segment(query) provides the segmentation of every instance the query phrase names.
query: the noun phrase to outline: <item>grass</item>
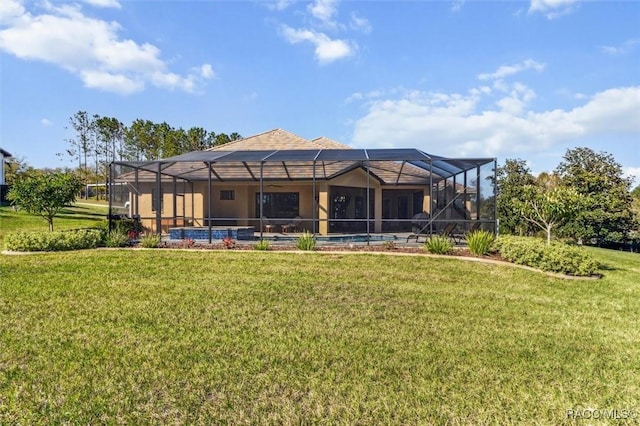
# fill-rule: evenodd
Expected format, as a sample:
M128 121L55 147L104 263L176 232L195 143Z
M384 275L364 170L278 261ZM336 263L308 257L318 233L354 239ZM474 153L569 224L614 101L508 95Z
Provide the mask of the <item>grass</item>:
M79 228L96 227L106 219L108 206L97 204L77 204L72 207L64 208L59 215L54 218L54 230L74 229ZM6 233L19 230L48 231L48 225L45 219L39 216L30 215L23 211L13 211L12 207L4 206L0 208L0 247L4 247L3 240Z
M102 250L0 257L0 424L174 423L345 424L565 424L567 409L638 409L640 387L640 296L638 255L594 249L592 253L608 265L602 281L562 280L515 268L445 259L357 254L286 253L239 251Z

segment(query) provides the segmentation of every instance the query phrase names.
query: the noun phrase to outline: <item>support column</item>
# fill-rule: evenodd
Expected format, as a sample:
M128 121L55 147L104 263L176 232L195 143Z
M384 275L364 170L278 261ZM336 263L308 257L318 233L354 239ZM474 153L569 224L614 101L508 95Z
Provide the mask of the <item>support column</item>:
M476 170L476 199L477 217L479 221L481 218L481 177L480 166L478 166Z
M156 186L156 195L157 193L156 202L156 207L155 205L156 213L155 217L156 225L156 234L161 235L161 229L162 213L161 211L163 202L162 197L161 173L162 163L158 161L157 165Z
M366 165L367 173L367 177L366 200L366 217L367 223L366 221L367 239L367 245L370 245L370 160L367 160Z
M208 180L207 195L206 193L207 199L207 213L206 213L208 229L208 241L210 245L212 242L212 222L211 218L212 206L212 198L211 193L212 181L212 177L211 162L207 162L208 170Z
M374 232L378 233L382 233L382 212L383 188L379 186L374 188Z
M259 221L260 231L260 240L264 239L263 238L264 223L263 200L264 189L263 174L263 170L264 162L260 162L260 182L259 189L260 193L259 202L259 211L260 217Z
M109 181L108 192L109 197L108 202L108 229L110 233L113 227L112 218L113 192L112 188L113 184L113 162L109 164L109 176L108 183Z
M174 175L173 180L172 202L173 222L173 226L176 227L177 225L177 179Z
M329 189L327 184L323 182L319 185L318 198L318 205L319 233L321 235L327 235L329 227L328 228L329 210Z

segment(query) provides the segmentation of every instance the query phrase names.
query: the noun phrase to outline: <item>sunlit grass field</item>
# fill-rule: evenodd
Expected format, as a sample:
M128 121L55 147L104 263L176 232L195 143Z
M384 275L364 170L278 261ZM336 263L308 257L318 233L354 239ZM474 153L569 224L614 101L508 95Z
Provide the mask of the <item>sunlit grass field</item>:
M640 257L636 254L594 250L594 254L606 262L605 278L597 281L563 280L515 268L445 259L359 254L286 253L241 251L181 251L159 250L101 250L0 257L0 424L178 423L289 424L311 423L370 424L558 424L568 422L566 410L585 408L608 410L638 409L640 390Z
M59 215L54 218L54 230L60 230L95 227L106 220L108 209L108 205L98 204L93 204L90 202L86 204L80 203L68 208L64 208ZM9 206L0 207L0 248L4 248L4 235L10 232L25 230L34 231L48 231L48 223L43 217L29 215L22 211L15 211Z

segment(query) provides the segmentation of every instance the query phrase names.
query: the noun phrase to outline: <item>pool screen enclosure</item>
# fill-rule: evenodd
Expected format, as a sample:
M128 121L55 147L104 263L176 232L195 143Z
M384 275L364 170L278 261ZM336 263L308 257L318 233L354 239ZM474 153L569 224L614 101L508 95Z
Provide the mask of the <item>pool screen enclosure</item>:
M197 151L159 160L113 162L110 166L110 183L129 189L129 214L140 218L148 232L165 233L172 227L188 226L212 229L217 226L254 226L259 239L272 224L277 224L284 229L296 219L296 228L316 234L340 233L437 232L448 223L457 222L462 229L474 223L493 232L497 232L495 188L496 158L448 158L429 154L417 149L285 149L281 150L217 150ZM118 204L110 190L109 205L110 218Z

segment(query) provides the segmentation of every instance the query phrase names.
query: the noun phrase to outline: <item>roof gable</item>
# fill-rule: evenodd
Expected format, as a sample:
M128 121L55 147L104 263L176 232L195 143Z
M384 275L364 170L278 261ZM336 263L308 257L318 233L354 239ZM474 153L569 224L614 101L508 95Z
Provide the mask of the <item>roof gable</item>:
M312 140L312 142L313 142L321 146L322 148L327 149L351 149L351 147L336 141L323 136Z
M221 145L208 149L208 151L254 151L277 150L295 150L326 149L330 147L322 145L324 142L320 143L306 139L285 130L279 128ZM332 143L345 146L336 142Z

